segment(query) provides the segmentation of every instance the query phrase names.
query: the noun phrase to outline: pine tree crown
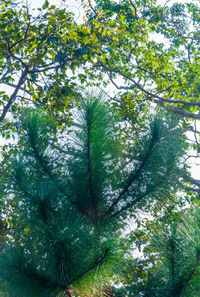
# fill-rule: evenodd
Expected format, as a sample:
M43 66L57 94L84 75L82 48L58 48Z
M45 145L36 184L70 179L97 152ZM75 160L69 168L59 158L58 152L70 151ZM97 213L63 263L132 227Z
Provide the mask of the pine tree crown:
M136 208L148 208L159 201L167 201L178 188L180 177L183 173L180 164L180 159L184 152L184 138L175 120L170 117L165 119L159 114L149 120L149 127L139 140L134 140L131 154L126 154L128 139L124 144L120 139L120 120L114 114L109 104L98 97L89 96L86 100L81 101L80 108L75 111L74 119L67 136L59 134L54 122L48 118L48 114L40 111L29 111L19 124L19 136L22 149L13 162L13 173L10 185L14 197L18 202L18 213L21 224L13 236L15 240L12 246L5 248L1 255L0 268L0 276L6 292L15 297L57 296L59 292L79 288L86 290L85 281L90 292L95 289L97 274L100 281L105 281L105 276L111 274L112 266L119 262L117 240L124 225L124 220L129 215L133 214Z

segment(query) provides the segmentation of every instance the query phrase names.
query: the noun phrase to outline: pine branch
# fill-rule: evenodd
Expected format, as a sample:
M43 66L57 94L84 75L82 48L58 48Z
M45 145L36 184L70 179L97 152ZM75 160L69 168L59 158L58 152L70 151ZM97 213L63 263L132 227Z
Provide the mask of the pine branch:
M88 185L90 196L90 202L92 206L94 211L95 219L99 218L98 217L97 206L96 207L95 197L92 184L92 178L91 161L91 124L92 118L91 120L92 114L92 110L90 107L87 111L87 122L86 120L87 126L87 140L86 144L87 154L87 171Z
M18 187L25 195L26 196L32 200L35 200L35 198L30 192L29 193L18 178L16 178L16 182Z
M77 293L79 297L80 294L80 297L87 297L89 296L84 293L80 291L76 288L73 288L73 292Z
M37 208L39 211L41 215L42 219L42 220L45 224L47 223L46 208L46 207L42 201L36 198L36 197L26 190L20 182L17 182L17 184L19 188L19 190L21 190L25 195L27 197L36 203L37 207Z
M103 263L109 252L109 249L107 248L101 257L96 261L95 262L91 267L82 273L73 280L68 286L72 284L75 281L82 278L82 277L86 275L90 272L97 268Z
M104 261L108 254L109 250L107 248L105 251L95 263L85 271L77 276L69 283L64 286L62 285L58 282L53 281L46 277L41 275L38 273L30 269L25 269L25 267L17 265L12 266L19 272L26 277L30 279L35 280L39 283L44 287L44 286L48 288L51 286L54 289L66 290L64 291L69 294L66 296L70 296L69 293L70 292L71 294L71 290L69 289L68 289L71 284L81 278L87 274L100 266Z
M46 166L44 158L40 155L40 154L37 148L37 147L34 142L32 138L30 136L30 139L33 150L36 160L38 160L39 163L41 167L45 174L46 173L48 175L51 181L55 182L55 181L52 174L49 169L47 165Z
M52 149L49 141L56 138L50 137L56 130L46 122L46 115L41 117L38 113L29 113L24 122L22 143L25 149L17 157L18 170L14 179L18 178L19 187L13 188L14 193L24 202L24 195L27 201L18 205L20 214L25 211L22 217L23 221L27 220L32 229L27 234L26 230L21 230L20 240L22 253L18 253L18 245L12 244L12 251L17 252L12 259L8 258L2 265L2 278L6 289L11 291L15 284L15 273L20 280L15 289L19 297L22 290L26 290L24 296L35 296L40 289L43 295L50 293L50 295L60 291L70 297L76 293L72 286L79 286L84 281L92 278L102 268L110 269L110 265L106 265L116 242L110 240L116 237L122 225L117 223L120 219L119 214L126 210L124 220L132 211L132 207L142 200L147 203L149 198L155 201L164 198L170 191L175 192L178 179L172 180L179 171L175 158L181 154L180 143L176 148L175 154L173 145L178 142L170 129L165 138L166 126L159 127L157 118L150 126L150 132L143 137L143 142L138 144L136 157L138 161L128 173L124 166L123 174L123 183L114 185L115 178L121 178L120 168L124 165L123 153L127 146L125 142L124 151L121 143L117 143L118 137L117 131L118 125L114 117L112 121L111 110L101 101L88 98L79 118L75 118L75 126L68 138L73 155L66 157L67 161L62 163L64 155L56 157L57 151ZM110 200L106 201L105 197L107 193L115 196ZM14 265L20 268L22 272L14 270ZM46 224L43 224L42 217L46 218ZM105 211L99 214L99 207ZM85 256L89 248L89 255ZM118 216L117 221L113 216ZM154 156L157 159L154 164ZM8 262L7 271L5 268Z
M130 176L124 188L121 192L118 197L112 204L104 213L102 216L105 216L110 214L115 206L120 202L123 197L128 191L131 186L136 179L140 176L141 172L145 166L150 156L157 139L158 134L157 134L158 132L155 126L155 124L154 122L153 132L151 140L149 146L141 163L137 170Z
M195 264L190 274L183 284L181 285L183 286L179 286L178 289L176 287L174 291L173 297L181 297L181 295L183 291L187 286L194 276L197 270L200 263L200 253L199 253L196 260ZM180 282L179 283L180 285Z
M56 187L58 191L64 195L68 200L73 205L81 212L85 215L88 216L89 214L87 210L83 210L80 206L78 202L73 201L67 193L60 183L56 180L51 171L46 163L46 161L43 157L39 152L37 147L31 135L29 135L29 139L31 146L32 146L34 155L36 159L40 165L44 173L48 174L47 175Z
M165 182L169 177L171 170L171 166L169 166L167 170L165 175L163 176L162 180L155 184L154 185L151 189L144 194L139 196L138 198L134 200L130 203L126 205L112 215L113 217L117 217L118 216L124 211L131 208L134 205L142 200L149 195L151 195L156 191L159 186L161 188L164 184ZM162 201L160 197L158 200Z
M21 263L20 266L15 264L15 265L12 266L21 274L25 276L24 277L32 280L36 280L41 287L42 284L42 286L47 288L52 287L54 289L56 289L60 287L59 283L53 281L43 275L43 276L37 273L29 268L30 269L25 269Z
M172 276L172 280L176 279L175 278L175 245L173 239L170 243L171 255L171 262Z

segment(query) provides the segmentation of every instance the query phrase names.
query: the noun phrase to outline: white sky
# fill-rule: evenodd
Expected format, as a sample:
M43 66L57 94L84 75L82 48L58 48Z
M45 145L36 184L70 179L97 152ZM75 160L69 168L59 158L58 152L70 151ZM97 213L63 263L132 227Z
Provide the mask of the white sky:
M66 0L63 2L60 0L49 0L50 3L55 5L57 6L58 4L58 7L60 3L62 3L68 6L73 9L77 9L77 7L80 7L81 0ZM158 3L162 5L165 5L166 2L168 2L167 5L171 5L176 2L181 3L187 3L191 2L195 3L199 3L199 0L168 0L170 1L162 0L157 0ZM41 1L42 0L29 0L28 2L30 3L33 8L40 7L41 7L45 0Z

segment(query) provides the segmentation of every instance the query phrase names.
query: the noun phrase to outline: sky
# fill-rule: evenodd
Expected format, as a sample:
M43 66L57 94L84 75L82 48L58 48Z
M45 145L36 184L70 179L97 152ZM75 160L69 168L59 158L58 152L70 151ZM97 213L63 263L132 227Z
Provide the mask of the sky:
M65 0L63 3L71 8L76 10L81 4L81 0ZM164 0L157 0L158 3L162 5L165 5L166 2L168 2L167 5L171 5L176 2L181 3L185 3L190 2L192 1L190 0L168 0L170 1ZM45 1L46 0L40 1L42 0L29 0L28 2L30 3L33 8L40 7ZM59 5L62 1L60 0L49 0L50 3L55 5ZM199 0L194 0L191 2L196 3L199 3Z

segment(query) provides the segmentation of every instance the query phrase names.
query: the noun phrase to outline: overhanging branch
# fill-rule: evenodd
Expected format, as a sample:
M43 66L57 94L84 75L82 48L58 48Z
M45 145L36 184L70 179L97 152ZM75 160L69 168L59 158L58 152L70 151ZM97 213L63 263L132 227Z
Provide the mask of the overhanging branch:
M117 89L125 89L130 90L134 88L137 88L145 94L147 95L146 100L150 101L154 101L156 104L160 104L166 102L166 103L175 104L179 104L187 106L196 106L200 107L200 103L199 102L189 101L189 102L182 100L174 100L162 97L147 90L139 83L134 80L133 78L126 74L122 71L118 69L112 68L109 67L100 61L98 61L98 63L97 67L101 66L104 69L108 72L108 76L111 78L111 82L114 84ZM166 108L174 113L182 115L182 116L196 119L200 119L200 115L198 114L191 113L181 109L171 106L167 106L164 108ZM123 86L119 87L113 80L111 74L113 73L117 73L123 77L133 83L132 84L132 85L128 87Z

